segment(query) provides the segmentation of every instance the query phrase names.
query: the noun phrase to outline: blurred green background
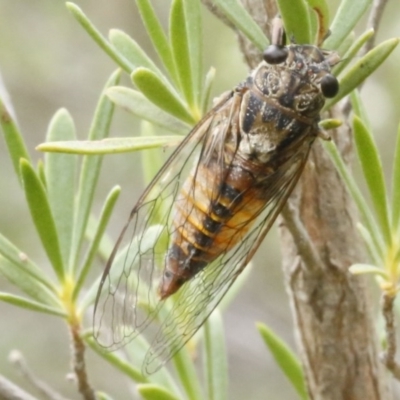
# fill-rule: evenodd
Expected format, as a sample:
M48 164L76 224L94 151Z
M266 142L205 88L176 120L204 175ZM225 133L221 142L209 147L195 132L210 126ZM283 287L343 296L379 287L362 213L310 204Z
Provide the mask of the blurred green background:
M50 118L61 107L67 108L74 118L79 138L85 138L100 91L115 65L94 43L72 17L61 0L0 0L0 69L4 83L11 97L20 126L34 160L43 156L33 149L44 140ZM280 268L277 232L273 230L256 256L253 269L243 290L225 313L224 318L229 356L230 399L295 399L295 394L272 360L255 328L255 321L264 321L294 348L294 337L290 313ZM0 373L29 389L6 359L13 348L21 350L35 373L64 395L73 399L78 397L74 384L65 379L70 370L68 334L66 327L60 319L33 313L0 303ZM381 151L383 162L389 175L400 112L400 50L397 49L387 62L373 76L365 86L362 93ZM0 144L0 230L40 265L48 269L46 258L39 245L22 192L15 176L3 140ZM246 77L247 69L237 48L235 35L204 9L204 69L214 66L217 71L213 96L229 89ZM111 222L109 232L115 239L142 187L141 171L137 166L138 154L107 156L104 162L97 197L97 211L110 188L117 183L123 187L123 193ZM153 56L133 0L76 0L77 3L105 35L112 28L122 29L132 36ZM89 375L94 387L108 392L116 399L136 399L133 387L119 374L89 350L87 354ZM377 42L400 35L400 2L391 1L386 9ZM112 127L112 136L130 136L138 133L138 120L118 109ZM169 3L164 0L152 1L166 25ZM14 289L0 276L0 291ZM332 2L332 13L336 7L336 2Z

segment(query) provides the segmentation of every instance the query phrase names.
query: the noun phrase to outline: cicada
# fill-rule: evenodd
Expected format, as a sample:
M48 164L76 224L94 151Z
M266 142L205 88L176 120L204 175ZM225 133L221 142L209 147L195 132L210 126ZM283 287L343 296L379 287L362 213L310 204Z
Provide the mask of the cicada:
M263 60L244 81L231 91L223 95L180 144L144 192L134 207L109 259L101 280L95 306L95 337L104 347L113 348L121 346L144 331L151 332L150 346L144 361L144 372L153 373L167 361L195 334L224 296L251 259L271 227L295 186L307 161L311 146L320 133L318 125L325 99L335 96L339 88L337 79L331 74L331 68L338 60L337 55L312 45L284 44L281 32L263 54ZM110 332L109 336L103 336L103 328Z

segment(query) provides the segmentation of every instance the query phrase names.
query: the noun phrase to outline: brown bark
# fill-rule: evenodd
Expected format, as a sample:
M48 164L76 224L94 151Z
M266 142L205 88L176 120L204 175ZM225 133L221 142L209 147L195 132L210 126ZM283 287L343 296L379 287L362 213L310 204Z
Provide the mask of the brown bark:
M280 224L281 242L283 250L283 265L289 297L294 318L297 341L311 399L326 400L357 400L388 399L382 367L379 361L375 330L371 316L372 309L368 303L368 293L362 278L353 276L348 273L348 267L355 262L365 259L360 248L356 226L356 215L353 204L321 143L316 143L302 177L296 190L290 201L290 210L286 209ZM298 238L291 235L293 219L303 226L308 235ZM316 250L317 259L310 258L302 248L305 244L298 241L305 241ZM345 140L342 128L340 142Z
M362 278L349 275L348 268L352 263L366 261L356 230L357 215L352 201L321 143L316 141L300 181L280 219L280 229L285 279L294 319L296 337L310 398L317 400L385 400L389 399L383 368L379 360L376 335L371 315L372 310L368 302L368 292ZM274 12L273 0L242 0L249 12L264 30L268 27L267 13ZM352 157L351 133L345 125L331 135L346 159ZM254 67L259 61L260 54L246 39L239 35L239 43L249 66ZM335 116L345 122L346 116L337 112Z

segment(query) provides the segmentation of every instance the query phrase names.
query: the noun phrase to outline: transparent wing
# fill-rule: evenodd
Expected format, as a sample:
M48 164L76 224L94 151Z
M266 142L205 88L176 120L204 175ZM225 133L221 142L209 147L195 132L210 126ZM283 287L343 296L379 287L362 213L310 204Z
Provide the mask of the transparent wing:
M219 146L218 140L209 139L211 134L223 141L223 133L229 129L230 125L229 115L233 115L233 109L238 103L238 98L229 92L220 101L202 120L181 143L142 195L130 214L129 218L117 241L104 270L96 297L94 315L94 337L101 346L111 350L121 347L146 329L165 305L158 299L157 286L162 269L171 231L172 206L189 171L205 151L205 146ZM216 135L217 130L222 135Z
M273 175L269 176L268 195L270 200L260 212L255 217L250 228L244 236L239 229L236 234L240 236L239 243L205 268L179 290L174 301L169 304L170 308L162 310L161 326L155 335L150 348L146 355L143 369L148 374L154 373L167 361L195 334L224 296L239 275L249 262L262 241L270 229L297 182L307 160L311 142L309 142L300 148L295 157L289 161Z
M294 187L302 171L307 158L312 140L303 140L292 157L281 163L276 171L268 174L264 186L268 200L250 221L246 221L242 227L236 226L228 240L237 245L226 246L227 250L181 287L179 291L166 300L160 301L157 291L165 260L171 234L176 229L172 223L174 203L181 202L180 191L189 173L194 172L187 191L195 194L197 185L205 183L197 180L197 172L205 165L213 163L212 175L208 176L212 188L210 196L219 196L218 188L224 181L227 169L236 153L234 140L239 126L238 119L241 94L231 93L223 98L218 105L205 116L176 150L143 194L133 209L104 270L95 304L94 323L94 336L102 346L111 350L122 346L143 332L149 337L150 348L145 357L144 368L145 373L153 373L174 355L194 334L204 322L248 263L273 223Z

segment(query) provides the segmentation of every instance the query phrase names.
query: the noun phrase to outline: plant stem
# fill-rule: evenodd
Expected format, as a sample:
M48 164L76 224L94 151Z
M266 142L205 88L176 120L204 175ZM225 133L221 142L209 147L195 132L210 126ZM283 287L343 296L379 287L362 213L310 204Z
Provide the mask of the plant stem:
M84 400L96 400L96 397L94 391L89 382L86 370L86 366L84 354L85 350L85 346L80 334L80 327L78 323L73 323L70 325L71 337L72 335L73 358L73 367L77 381L78 385L78 390L82 395Z

